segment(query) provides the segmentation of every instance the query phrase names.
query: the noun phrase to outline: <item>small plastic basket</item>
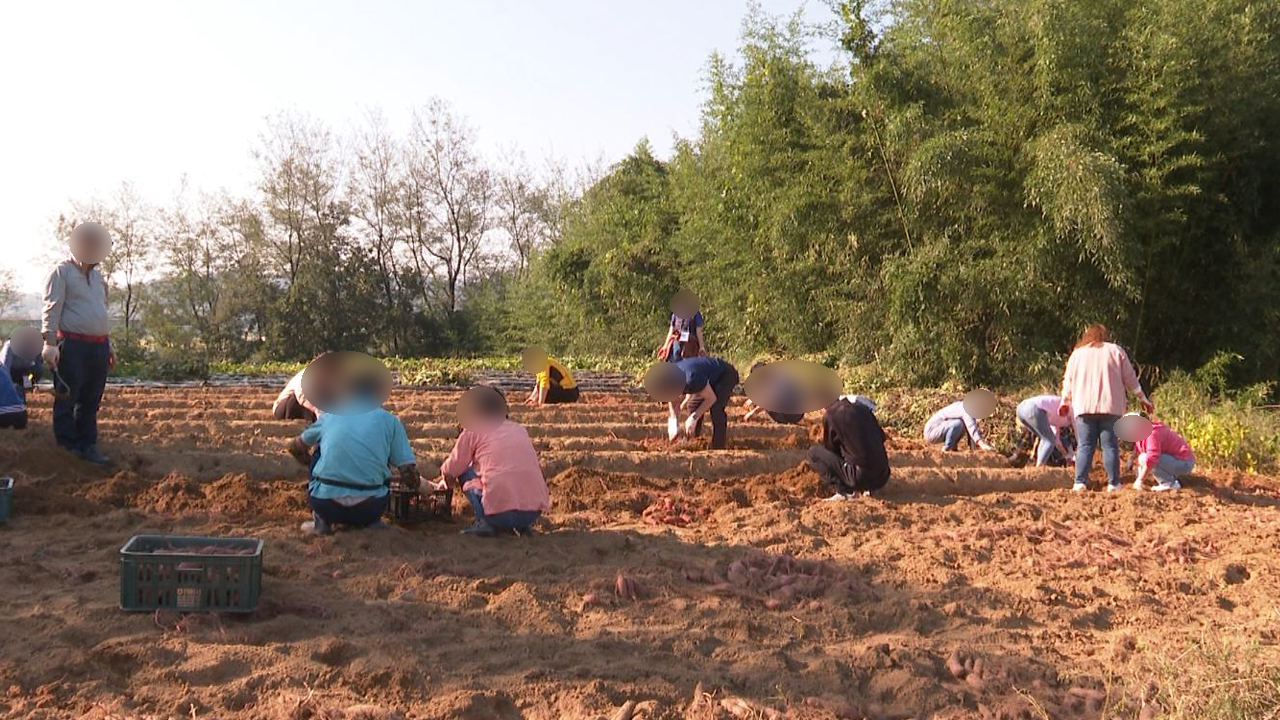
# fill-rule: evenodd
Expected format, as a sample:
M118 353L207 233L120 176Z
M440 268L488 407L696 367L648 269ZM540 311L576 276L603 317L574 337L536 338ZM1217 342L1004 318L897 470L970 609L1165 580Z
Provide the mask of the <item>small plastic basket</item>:
M257 608L261 587L263 542L258 539L138 535L130 539L120 551L121 571L121 609L128 611L147 611L169 609L184 612L214 611L219 612L250 612Z
M0 523L6 522L10 517L14 480L10 477L2 477L0 480Z
M387 514L393 522L400 524L410 524L428 521L447 521L451 518L452 488L431 492L426 498L417 491L393 486L390 491L390 497L387 510Z

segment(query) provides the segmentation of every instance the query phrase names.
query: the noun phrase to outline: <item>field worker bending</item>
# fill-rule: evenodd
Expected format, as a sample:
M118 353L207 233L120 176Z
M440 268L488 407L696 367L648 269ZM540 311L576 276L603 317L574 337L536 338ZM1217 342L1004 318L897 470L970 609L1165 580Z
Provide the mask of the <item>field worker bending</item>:
M108 336L107 284L98 267L111 250L111 239L107 229L96 223L81 223L72 230L69 240L70 257L58 264L46 277L42 310L43 359L60 377L69 392L54 398L52 424L57 445L83 460L102 465L109 465L111 461L97 447L98 438L97 417L109 369L114 363Z
M0 428L24 429L27 424L27 413L24 399L6 373L0 375Z
M11 337L0 349L0 369L9 376L16 390L25 402L27 390L31 389L41 380L43 371L43 359L41 355L42 338L39 330L30 326L16 328Z
M1095 323L1086 328L1069 359L1064 373L1059 411L1061 415L1073 414L1077 441L1075 476L1072 490L1077 492L1085 490L1096 447L1101 444L1104 467L1108 478L1108 492L1120 490L1120 462L1118 440L1114 430L1116 422L1127 408L1126 390L1138 398L1144 410L1150 413L1155 409L1143 392L1135 371L1125 351L1111 341L1106 327Z
M534 405L569 403L577 402L580 398L580 390L571 372L564 364L537 348L527 348L522 355L522 363L526 370L535 374L536 382L532 391L526 399L525 404Z
M1073 420L1070 414L1060 415L1057 410L1061 404L1061 397L1057 395L1040 395L1023 400L1017 407L1016 414L1020 425L1031 432L1040 441L1036 457L1036 468L1050 463L1054 456L1055 450L1063 460L1073 456L1071 449L1067 448L1062 439L1062 429L1071 427Z
M532 532L532 526L549 506L549 494L537 452L525 428L509 419L507 402L500 390L481 385L466 392L459 404L459 417L463 428L450 455L440 468L445 482L458 484L473 510L477 522L463 530L463 534L491 537L503 531L524 535Z
M654 396L669 404L668 435L672 441L687 437L697 437L700 433L704 417L710 413L713 429L711 443L712 449L723 449L727 443L727 406L733 391L739 380L739 373L732 364L720 358L705 356L682 360L675 364L668 363L652 366L646 376L646 386ZM683 410L689 413L682 426L679 420L679 413Z
M822 445L814 445L808 453L808 463L820 476L823 482L834 494L826 500L832 501L848 499L884 488L889 478L890 472L883 431L872 410L867 404L842 396L824 410Z
M273 403L273 417L277 420L306 420L310 422L315 422L320 411L305 397L302 388L302 377L306 367L294 375L289 381ZM329 353L319 354L316 359Z
M1144 411L1141 416L1151 421L1151 432L1149 436L1135 443L1135 449L1139 470L1133 486L1135 490L1144 490L1143 480L1149 472L1157 481L1152 490L1158 492L1175 491L1181 489L1180 479L1190 473L1195 464L1195 456L1185 438L1159 420L1153 420Z
M956 451L961 439L966 439L970 446L975 442L983 450L990 451L995 450L983 437L978 421L966 412L963 401L956 401L935 413L927 422L924 429L924 439L931 444L942 443L944 452Z
M329 534L335 524L361 528L382 525L381 518L388 505L391 467L398 470L400 484L411 489L419 488L419 478L414 455L402 422L394 415L381 407L366 408L368 398L357 398L352 404L325 405L326 411L289 444L289 451L302 465L311 467L308 489L308 502L312 510L312 520L301 524L302 529L320 535ZM311 448L322 445L323 453L313 462Z

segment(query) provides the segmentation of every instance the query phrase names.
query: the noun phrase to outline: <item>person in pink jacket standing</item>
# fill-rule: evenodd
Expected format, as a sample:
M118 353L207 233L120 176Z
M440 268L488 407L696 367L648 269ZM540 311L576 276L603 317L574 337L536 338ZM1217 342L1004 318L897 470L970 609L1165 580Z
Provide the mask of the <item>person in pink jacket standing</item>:
M1173 491L1181 489L1180 478L1190 473L1195 464L1195 456L1188 443L1181 435L1158 420L1152 420L1150 436L1134 443L1134 450L1137 455L1139 470L1133 486L1135 490L1144 490L1143 481L1148 472L1156 478L1156 485L1152 487L1152 491L1161 492ZM1149 415L1144 412L1141 416L1150 420Z
M1127 403L1126 390L1138 398L1144 410L1152 412L1154 407L1144 393L1129 358L1122 348L1111 342L1107 328L1099 323L1087 327L1067 363L1058 410L1059 416L1074 413L1077 450L1073 491L1085 491L1096 446L1101 445L1104 466L1108 479L1108 492L1120 490L1120 462L1118 441L1114 429L1115 423L1125 411Z

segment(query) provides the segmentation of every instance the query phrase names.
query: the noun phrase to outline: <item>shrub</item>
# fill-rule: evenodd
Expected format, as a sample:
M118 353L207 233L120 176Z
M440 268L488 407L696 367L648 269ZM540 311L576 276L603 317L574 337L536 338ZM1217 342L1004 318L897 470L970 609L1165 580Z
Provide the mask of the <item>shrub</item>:
M1194 373L1171 371L1153 395L1159 416L1187 439L1200 463L1208 466L1252 471L1275 470L1280 464L1280 418L1263 406L1272 391L1272 385L1263 383L1236 390L1229 389L1227 380L1232 365L1242 359L1237 355L1219 353Z

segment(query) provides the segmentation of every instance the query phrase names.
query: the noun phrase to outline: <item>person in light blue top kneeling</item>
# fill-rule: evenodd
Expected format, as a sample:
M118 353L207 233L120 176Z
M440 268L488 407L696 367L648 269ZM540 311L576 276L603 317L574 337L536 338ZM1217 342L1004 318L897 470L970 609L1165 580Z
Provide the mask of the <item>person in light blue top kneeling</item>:
M391 468L398 469L400 484L410 489L418 489L419 478L414 455L403 424L395 415L380 407L366 411L346 415L339 411L321 413L318 419L290 442L289 451L301 464L309 466L308 500L314 519L303 523L301 529L323 535L330 533L335 523L359 528L382 526L381 518L388 505Z

